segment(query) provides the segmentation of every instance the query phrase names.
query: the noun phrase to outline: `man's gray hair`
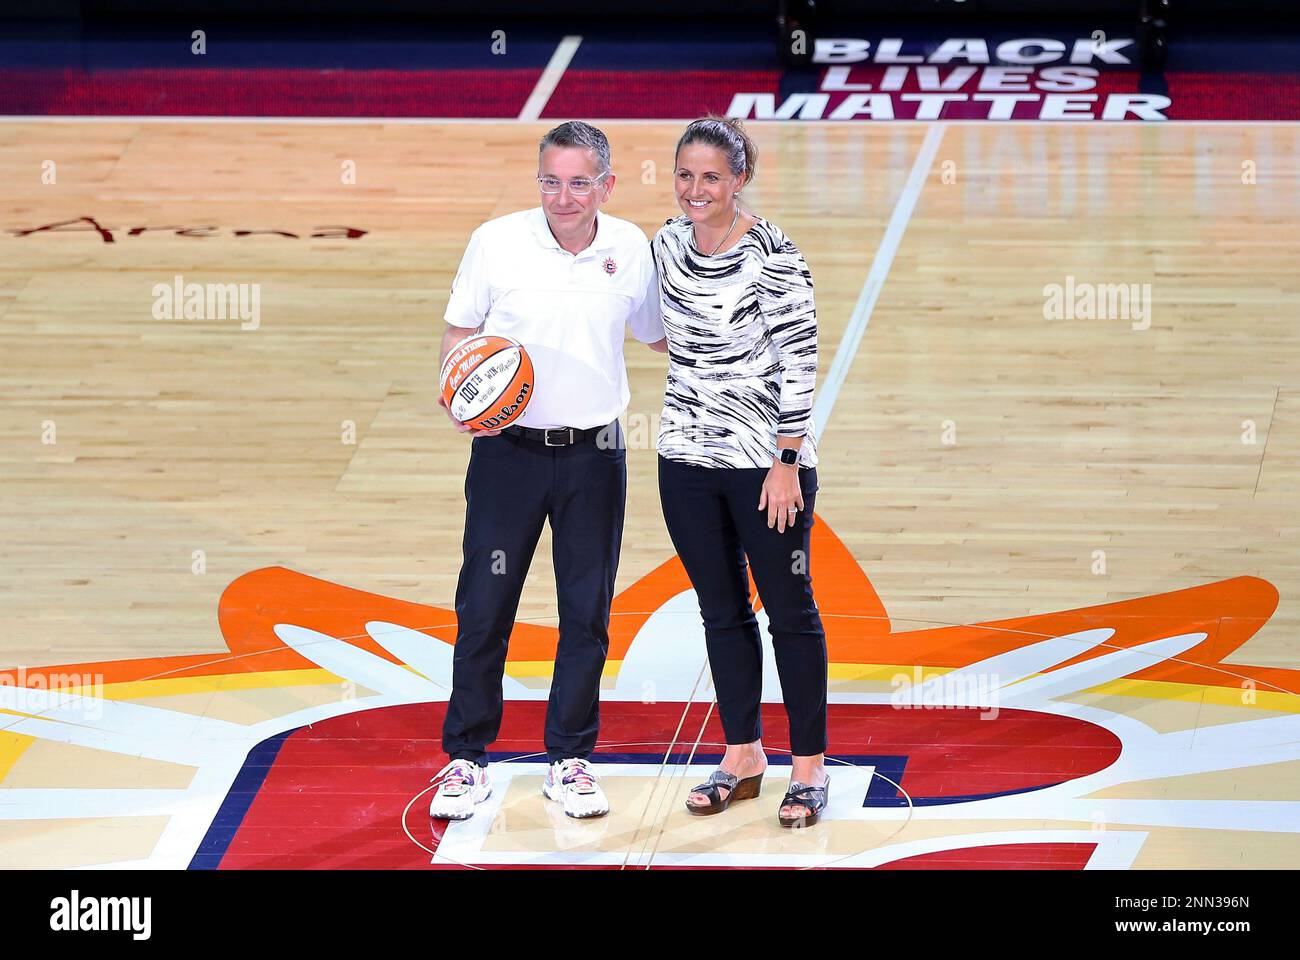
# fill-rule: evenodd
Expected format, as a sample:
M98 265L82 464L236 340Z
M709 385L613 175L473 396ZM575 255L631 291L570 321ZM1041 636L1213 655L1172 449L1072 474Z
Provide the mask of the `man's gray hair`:
M596 161L596 176L600 177L611 172L611 156L609 143L605 135L600 129L581 121L570 121L559 125L546 133L539 143L539 164L542 155L548 147L577 147L592 151Z

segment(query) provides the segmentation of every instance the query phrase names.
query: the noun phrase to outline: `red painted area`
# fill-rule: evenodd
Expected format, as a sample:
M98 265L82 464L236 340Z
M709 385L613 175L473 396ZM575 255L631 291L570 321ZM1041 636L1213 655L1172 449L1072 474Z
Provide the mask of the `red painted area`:
M446 761L439 742L444 703L382 708L333 719L297 731L287 738L224 855L221 868L429 868L429 857L402 833L402 811ZM1107 730L1079 720L1004 709L996 719L984 719L974 710L898 710L886 705L830 705L831 756L907 757L902 784L914 798L969 796L1048 785L1095 772L1111 764L1119 756L1120 742ZM715 712L700 737L706 705L692 705L682 723L683 704L602 703L602 741L597 753L646 753L661 756L680 728L675 750L687 752L699 737L706 745L724 740ZM1057 868L1075 868L1087 857L1049 853L1033 844L998 848L1002 853L955 851L949 867L1035 866L1045 862ZM492 751L529 753L540 751L545 702L507 702L501 737ZM765 743L774 753L788 747L783 707L764 705ZM437 844L432 833L445 825L428 821L426 797L413 805L407 823L413 834L430 847Z
M1192 120L1254 120L1275 121L1300 119L1300 73L1235 73L1229 74L1183 71L1167 73L1168 95L1172 102L1167 114L1169 119Z
M251 116L511 118L517 116L541 76L541 66L512 69L330 69L308 68L122 68L95 70L57 67L0 69L0 114L43 116ZM737 94L769 94L776 109L797 90L782 82L786 72L776 68L751 70L567 70L543 111L543 119L571 118L691 119L709 112L726 113ZM1038 102L1016 104L1013 119L1037 119L1046 95L1095 96L1092 116L1099 118L1109 94L1138 93L1140 74L1135 70L1101 70L1086 90L1068 90L1060 80L1041 81L1041 69L1026 77L1000 78L981 66L964 82L957 66L939 66L923 86L916 69L910 69L901 88L882 90L886 67L859 63L825 90L826 69L806 94L826 93L825 118L851 96L881 92L891 97L895 119L914 119L918 103L902 97L941 92L966 94L969 100L944 104L940 119L986 119L990 104L973 99L976 94L1033 93ZM1168 96L1173 103L1164 111L1169 120L1294 120L1300 118L1300 72L1170 71L1150 91ZM858 89L833 89L841 81ZM949 90L935 90L936 83L949 85Z
M1080 870L1085 867L1095 848L1095 844L1079 843L1023 843L969 847L940 851L897 860L874 869L901 870L1008 869Z
M711 112L725 113L735 92L778 93L782 70L744 71L644 71L638 70L618 71L570 70L565 73L542 114L543 118L561 120L576 116L610 118L693 119Z
M62 69L19 69L0 71L0 112L15 115L452 117L515 118L541 75L541 69L457 70L185 69L124 69L93 72Z

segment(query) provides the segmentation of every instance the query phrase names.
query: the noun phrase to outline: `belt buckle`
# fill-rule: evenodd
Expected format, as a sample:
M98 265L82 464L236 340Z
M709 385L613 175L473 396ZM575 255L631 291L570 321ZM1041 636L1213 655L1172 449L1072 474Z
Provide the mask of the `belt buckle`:
M573 434L573 428L556 428L554 429L547 429L544 433L544 445L548 447L555 447L567 445L571 445L574 441ZM551 443L551 433L568 433L567 439L563 442Z

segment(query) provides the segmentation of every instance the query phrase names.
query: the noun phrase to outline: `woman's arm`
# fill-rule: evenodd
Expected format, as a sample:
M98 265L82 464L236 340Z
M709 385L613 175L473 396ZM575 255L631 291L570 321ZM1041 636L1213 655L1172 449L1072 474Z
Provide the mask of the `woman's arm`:
M659 254L660 233L656 233L655 237L647 246L648 276L644 307L644 311L649 314L649 319L643 325L645 330L659 333L659 337L651 341L638 336L650 349L660 353L668 353L668 346L663 324L663 317L661 308Z
M779 533L794 522L791 508L802 510L804 505L798 475L798 463L787 465L780 461L780 451L786 449L799 450L810 423L817 367L817 326L811 274L804 259L792 242L787 240L766 262L757 282L760 314L778 351L782 378L776 444L779 449L763 486L758 509L768 511L768 527L776 527Z
M782 377L778 429L778 437L801 437L806 434L811 416L818 361L817 327L812 278L805 260L791 241L787 240L782 247L769 256L757 280L757 295L761 316L778 351Z

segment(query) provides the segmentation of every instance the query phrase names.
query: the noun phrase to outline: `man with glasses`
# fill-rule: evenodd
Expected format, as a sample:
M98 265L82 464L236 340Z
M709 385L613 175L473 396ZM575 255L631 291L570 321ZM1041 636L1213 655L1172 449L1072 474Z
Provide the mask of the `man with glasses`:
M634 224L598 211L614 189L608 140L599 129L581 122L567 122L546 133L539 145L540 206L488 221L473 232L451 289L440 360L465 338L480 333L508 336L524 344L534 364L536 390L521 419L502 430L476 431L452 418L458 429L474 433L465 487L467 505L461 570L456 594L457 628L452 685L441 741L450 762L437 775L429 813L435 818L466 819L490 793L487 746L497 738L502 716L502 682L508 643L523 585L544 521L550 520L559 615L559 638L543 737L550 767L542 791L573 817L604 816L610 808L589 758L597 739L599 683L608 647L608 622L622 533L626 488L625 453L617 420L630 399L623 354L625 329L660 353L666 350L653 262L646 235Z

